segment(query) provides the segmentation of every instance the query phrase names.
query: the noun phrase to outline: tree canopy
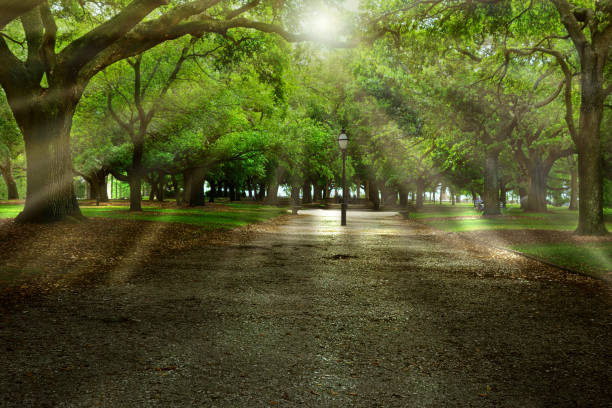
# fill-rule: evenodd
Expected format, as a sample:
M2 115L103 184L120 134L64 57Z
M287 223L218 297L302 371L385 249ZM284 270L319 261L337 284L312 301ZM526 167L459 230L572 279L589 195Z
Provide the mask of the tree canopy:
M612 19L610 2L532 1L455 2L398 0L346 2L192 0L186 2L139 0L122 2L24 1L1 0L0 5L0 86L0 166L10 199L17 198L19 187L12 177L15 162L27 172L26 206L19 219L25 222L81 217L72 179L80 176L88 182L91 197L106 200L107 176L130 183L131 210L140 212L142 195L163 200L169 194L185 205L205 205L205 191L212 201L222 191L233 199L248 196L274 203L283 185L306 202L328 198L340 188L341 162L336 140L342 128L350 135L347 175L355 197L363 192L374 205L422 207L425 191L484 199L484 215L498 215L508 192L520 198L526 211L546 211L547 204L579 203L579 234L604 234L603 209L610 197L610 118Z

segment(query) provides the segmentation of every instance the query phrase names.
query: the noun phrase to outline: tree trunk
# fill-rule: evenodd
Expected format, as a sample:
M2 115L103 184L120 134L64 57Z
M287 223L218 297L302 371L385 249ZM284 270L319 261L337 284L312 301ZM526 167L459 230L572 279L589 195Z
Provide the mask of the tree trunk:
M578 170L573 159L570 170L570 197L569 210L578 210Z
M144 150L144 135L140 135L132 140L133 146L132 163L128 172L130 191L130 205L129 212L142 212L142 198L141 194L142 174L142 161Z
M166 176L162 174L159 176L159 180L157 184L157 198L159 202L163 202L165 198L166 182L165 177Z
M315 184L313 190L313 201L316 202L320 202L321 200L321 187L317 184Z
M269 178L269 183L268 187L267 196L265 202L272 205L276 205L278 202L279 178L280 179L281 172L280 168L275 168Z
M62 220L67 217L82 218L73 186L73 173L70 146L70 132L76 101L50 106L34 101L20 100L19 104L28 105L31 109L16 109L12 102L13 111L24 136L27 168L26 172L27 180L26 200L24 209L15 219L19 222L48 222Z
M416 182L417 189L416 196L416 203L415 208L418 209L422 209L424 205L424 182L420 177Z
M505 182L501 181L500 182L500 195L499 200L501 204L501 207L505 209L506 208L507 200L507 193L506 186Z
M12 166L10 160L11 159L7 159L6 164L0 167L0 172L7 187L7 196L8 200L15 200L19 199L19 197L16 183L13 177L12 170Z
M291 189L291 199L292 211L292 215L296 215L298 214L299 202L300 198L299 195L300 187L298 186L292 186Z
M408 188L404 185L400 185L399 190L399 204L401 208L406 208L408 205L408 193L409 195Z
M102 170L92 172L87 180L89 184L91 192L91 199L101 202L108 202L107 184L106 177L108 173Z
M578 202L579 212L578 226L576 232L581 235L603 235L607 233L604 222L603 211L603 183L602 156L600 136L600 129L603 112L603 101L597 100L603 97L601 89L598 93L593 79L589 80L591 73L583 72L582 79L582 97L581 101L579 135L576 145L578 154L579 198Z
M154 201L155 197L158 195L157 190L157 183L155 180L151 180L150 183L150 188L151 186L149 193L149 201Z
M490 215L499 215L501 214L499 206L499 193L498 170L499 151L495 149L488 149L485 155L484 178L484 190L483 194L484 210L483 215L487 216Z
M259 185L259 189L257 193L257 200L264 201L266 192L266 187L264 183L260 183Z
M451 199L451 205L454 206L456 205L456 197L455 190L452 188L450 188L449 191Z
M302 203L307 204L312 203L311 183L307 181L305 181L302 188L303 194Z
M380 201L378 187L377 182L374 180L370 180L369 185L369 199L373 204L373 209L375 210L379 210L380 208Z
M214 180L209 180L210 187L209 194L209 201L210 203L214 203L215 196L216 184Z
M519 190L519 199L520 207L523 211L524 210L527 208L528 201L527 190L523 187L519 187L518 192Z
M129 174L130 182L129 180L130 193L130 205L129 212L141 212L142 208L141 185L141 178L140 174L136 173L137 174Z
M550 171L550 167L541 163L532 163L529 170L529 178L528 191L527 195L528 199L525 208L526 211L535 212L546 212L547 208L546 199L547 183L548 175Z
M579 198L578 202L579 214L578 226L576 233L580 235L603 235L607 233L604 222L603 213L603 179L600 148L590 147L582 150L578 149L579 155L578 159L579 179Z
M171 174L171 178L173 190L174 190L175 198L177 206L181 205L182 203L182 198L178 181L175 174Z
M205 205L204 187L205 177L205 168L203 167L187 169L184 173L184 178L185 188L184 193L185 197L185 201L189 207L201 206Z

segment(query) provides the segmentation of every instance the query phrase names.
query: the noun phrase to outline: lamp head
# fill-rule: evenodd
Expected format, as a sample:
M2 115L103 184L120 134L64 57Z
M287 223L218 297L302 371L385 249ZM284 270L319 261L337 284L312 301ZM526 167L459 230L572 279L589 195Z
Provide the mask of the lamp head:
M348 143L348 137L346 134L344 129L342 129L340 134L338 138L338 143L341 150L344 151L347 149Z

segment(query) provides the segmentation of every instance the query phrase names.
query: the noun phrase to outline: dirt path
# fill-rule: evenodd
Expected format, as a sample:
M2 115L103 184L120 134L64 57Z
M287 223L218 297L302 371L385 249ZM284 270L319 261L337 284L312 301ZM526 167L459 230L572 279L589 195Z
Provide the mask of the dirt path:
M313 211L241 245L217 246L180 253L134 268L122 268L100 287L56 294L4 312L0 319L0 407L187 407L296 407L467 407L595 407L612 406L611 333L610 294L601 283L570 277L514 256L466 248L387 213L349 212L349 227L340 229L337 212Z

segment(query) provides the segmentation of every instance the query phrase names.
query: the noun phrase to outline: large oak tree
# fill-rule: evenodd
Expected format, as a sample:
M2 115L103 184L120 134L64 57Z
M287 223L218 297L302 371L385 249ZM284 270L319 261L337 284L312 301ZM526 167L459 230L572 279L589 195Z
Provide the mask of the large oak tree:
M6 34L0 40L0 84L5 91L11 109L24 137L27 160L27 187L25 208L17 219L22 222L58 220L68 216L77 217L81 215L73 190L72 179L73 175L70 148L70 132L73 115L85 88L94 75L115 62L135 56L161 43L187 35L198 37L206 33L226 34L230 30L239 27L280 34L290 41L301 37L288 33L281 26L264 21L276 21L283 2L254 0L247 2L223 0L198 0L183 2L164 0L135 0L116 11L116 4L82 4L83 12L92 25L91 29L70 29L70 23L58 25L56 20L64 11L62 3L23 1L24 7L16 7L14 0L0 1L0 28L10 20L19 17L20 27L17 21L7 26L23 35L23 53L13 44L21 42Z

